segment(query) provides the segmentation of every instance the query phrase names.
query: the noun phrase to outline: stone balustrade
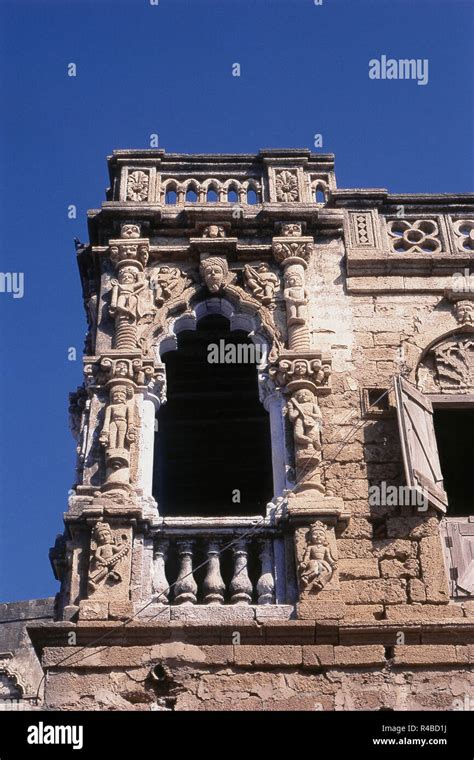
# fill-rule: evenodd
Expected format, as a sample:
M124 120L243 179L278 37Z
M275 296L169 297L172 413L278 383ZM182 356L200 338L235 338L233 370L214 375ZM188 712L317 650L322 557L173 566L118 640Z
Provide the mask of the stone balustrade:
M281 563L283 540L276 529L210 528L205 536L201 530L172 527L161 531L154 544L154 564L153 593L157 602L177 605L185 603L209 605L234 604L259 605L280 603L285 600L279 597L285 594L281 585L277 590L277 578L286 563Z

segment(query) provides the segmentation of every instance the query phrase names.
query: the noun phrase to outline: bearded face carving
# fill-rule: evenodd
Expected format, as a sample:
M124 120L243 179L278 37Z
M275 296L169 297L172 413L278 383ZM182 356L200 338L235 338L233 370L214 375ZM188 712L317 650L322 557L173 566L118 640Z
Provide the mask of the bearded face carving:
M226 260L220 257L210 257L201 262L200 268L200 274L205 284L211 293L215 293L222 289L226 284L228 273L228 266Z

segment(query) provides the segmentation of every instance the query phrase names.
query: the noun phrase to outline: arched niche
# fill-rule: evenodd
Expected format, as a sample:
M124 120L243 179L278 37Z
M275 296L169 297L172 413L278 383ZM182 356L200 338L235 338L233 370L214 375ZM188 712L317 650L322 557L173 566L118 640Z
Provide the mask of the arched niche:
M212 405L218 397L220 384L226 385L227 396L234 375L236 395L239 388L239 376L244 384L247 403L243 403L240 409L243 439L248 441L248 457L239 440L239 431L233 419L222 420L223 430L219 432L219 421L210 419L207 434L220 436L226 441L227 455L237 457L240 468L249 474L249 493L258 494L257 502L245 505L246 497L243 492L239 503L237 495L234 502L230 493L221 513L226 515L259 514L265 511L265 504L282 494L288 486L286 475L288 468L283 413L284 399L268 376L268 357L272 343L256 313L243 312L225 298L215 297L200 302L180 316L168 322L168 328L154 344L155 359L166 366L167 403L157 412L153 445L152 495L159 501L160 514L169 511L166 504L170 491L169 487L160 487L160 477L179 477L179 469L173 468L172 456L173 440L173 414L181 430L177 440L186 442L186 414L183 407L180 414L176 394L174 385L179 386L180 351L192 356L193 346L192 336L196 334L195 348L203 341L199 325L209 328L214 317L216 330L213 336L227 344L246 345L252 349L249 354L234 352L238 364L224 362L215 388L202 368L195 370L195 377L188 377L187 393L189 397L195 395L195 402L199 404L201 398ZM218 462L212 462L212 451L207 458L204 478L202 461L197 475L189 468L195 484L199 481L211 492ZM270 480L264 463L265 457L257 443L265 441L267 461L270 465ZM252 360L249 364L253 378L238 362L248 357ZM192 431L192 400L188 406L190 417L188 429ZM219 511L216 503L207 509L210 516ZM201 496L198 513L206 517ZM199 440L199 435L188 441L191 449ZM262 481L268 485L258 489L259 467ZM169 504L175 514L179 514L179 504ZM239 486L242 479L230 491L246 491ZM204 388L192 387L192 382L204 384ZM184 514L189 515L191 507L188 503ZM199 425L206 421L197 414ZM164 454L162 446L168 445L168 452ZM224 431L226 423L232 430Z
M423 350L416 369L416 383L419 389L428 394L474 394L474 330L459 328L436 339Z

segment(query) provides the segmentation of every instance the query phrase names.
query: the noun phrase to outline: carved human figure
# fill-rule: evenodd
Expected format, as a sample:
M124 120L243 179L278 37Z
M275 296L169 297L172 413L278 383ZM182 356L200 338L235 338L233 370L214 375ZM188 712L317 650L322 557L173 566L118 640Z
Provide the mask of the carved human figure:
M244 268L244 274L248 287L256 298L266 305L273 302L276 290L279 288L279 280L276 274L270 270L269 266L265 263L260 263L256 268L247 264Z
M115 539L109 524L104 522L98 522L95 527L93 533L93 538L96 543L96 547L92 554L90 565L89 578L89 591L94 592L99 586L107 581L118 583L122 581L122 576L116 567L120 562L130 551L130 545L126 542L117 543Z
M133 408L127 401L127 388L124 386L116 386L111 391L111 398L106 410L104 423L99 440L102 445L108 450L126 449L128 445L136 440L136 433L133 424Z
M201 276L211 293L217 292L225 286L228 275L228 268L227 261L221 257L210 257L201 261L200 270Z
M165 265L160 267L153 282L155 289L155 299L158 306L162 306L164 302L181 294L185 288L187 283L187 278L179 268Z
M312 448L316 451L321 451L321 438L322 416L319 406L312 392L307 389L302 389L295 392L293 396L288 403L288 416L294 427L294 437L295 443L298 447L307 448Z
M137 345L137 322L144 317L154 313L152 294L143 273L132 266L125 266L119 269L117 280L112 280L113 289L109 311L110 315L115 318L116 325L115 342L115 347L119 349L133 350Z
M298 573L301 585L304 591L318 590L322 589L332 577L333 573L337 566L337 562L332 555L329 546L327 538L327 529L323 522L318 521L311 525L309 533L309 540L301 562L298 568Z
M290 266L285 273L284 280L285 287L283 295L287 306L287 323L289 326L294 325L304 325L307 321L307 309L305 308L308 302L307 292L304 286L304 276L302 272L296 271L295 267Z

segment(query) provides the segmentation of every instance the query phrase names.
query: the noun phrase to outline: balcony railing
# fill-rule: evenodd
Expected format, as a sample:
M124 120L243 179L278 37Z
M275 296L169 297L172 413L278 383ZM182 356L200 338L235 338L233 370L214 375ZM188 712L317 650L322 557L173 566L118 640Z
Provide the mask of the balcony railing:
M294 594L292 572L292 544L280 529L267 525L262 518L243 518L236 520L229 518L176 518L167 520L155 539L153 588L155 602L177 605L185 603L209 605L235 604L260 605L292 603Z

